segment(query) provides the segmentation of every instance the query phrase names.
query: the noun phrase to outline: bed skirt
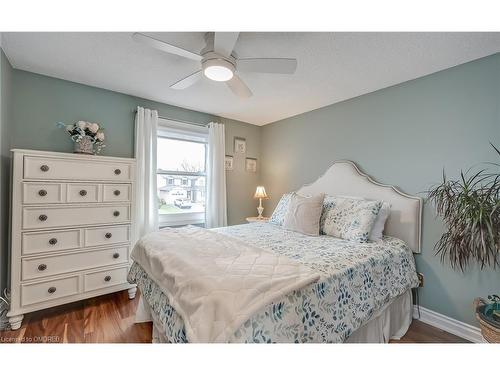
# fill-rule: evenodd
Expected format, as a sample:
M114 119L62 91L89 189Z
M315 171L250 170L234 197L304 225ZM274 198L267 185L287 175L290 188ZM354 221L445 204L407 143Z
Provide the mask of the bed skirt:
M365 324L352 333L345 343L387 343L391 339L396 339L398 340L406 334L412 321L412 312L413 308L412 299L412 293L410 290L395 298L384 307Z
M386 343L393 339L399 340L407 331L412 321L412 296L411 289L388 303L364 325L351 334L345 343ZM136 315L136 323L142 322L153 321L152 343L167 343L169 342L163 333L162 326L158 319L147 303L141 296L141 298Z

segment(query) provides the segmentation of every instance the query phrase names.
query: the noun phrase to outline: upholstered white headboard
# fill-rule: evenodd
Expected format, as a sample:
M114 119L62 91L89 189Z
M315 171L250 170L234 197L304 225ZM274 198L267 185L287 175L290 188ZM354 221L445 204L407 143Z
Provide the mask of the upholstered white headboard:
M422 198L405 194L393 186L380 184L367 175L361 172L352 161L341 160L334 163L324 174L311 184L305 185L296 192L302 195L312 195L320 193L324 193L330 195L335 195L354 196L377 200L382 200L391 204L391 214L387 220L384 232L385 234L402 239L406 242L413 252L420 253L421 249Z

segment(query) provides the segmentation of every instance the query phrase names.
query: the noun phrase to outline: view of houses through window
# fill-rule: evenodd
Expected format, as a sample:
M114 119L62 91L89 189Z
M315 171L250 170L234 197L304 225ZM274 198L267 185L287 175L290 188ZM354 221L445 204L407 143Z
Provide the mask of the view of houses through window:
M195 224L203 224L205 216L206 172L205 168L206 146L205 142L171 138L159 136L157 143L157 179L159 218L160 226Z

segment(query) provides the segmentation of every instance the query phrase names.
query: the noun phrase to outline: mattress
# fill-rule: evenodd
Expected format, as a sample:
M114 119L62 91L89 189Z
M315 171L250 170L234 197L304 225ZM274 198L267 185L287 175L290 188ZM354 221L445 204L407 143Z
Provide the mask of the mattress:
M310 267L321 274L320 280L300 290L295 291L273 302L254 315L239 328L229 342L255 343L290 342L345 342L352 333L365 324L393 299L407 292L411 288L418 286L418 281L413 254L403 241L392 237L384 237L382 241L370 243L355 243L329 236L312 237L286 230L279 226L267 223L253 223L214 229L219 233L239 239L251 244L291 258ZM161 289L138 264L134 263L129 273L129 281L137 284L145 301L155 315L156 325L161 327L162 334L169 342L176 343L187 342L183 321L170 304L168 299Z

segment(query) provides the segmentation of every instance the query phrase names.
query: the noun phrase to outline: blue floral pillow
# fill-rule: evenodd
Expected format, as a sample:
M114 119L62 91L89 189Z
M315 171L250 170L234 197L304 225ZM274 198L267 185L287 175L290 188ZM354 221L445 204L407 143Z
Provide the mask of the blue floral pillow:
M383 202L377 201L360 200L343 197L326 196L324 200L323 209L320 221L320 233L356 242L368 242L371 231L374 225Z
M282 196L275 209L269 221L269 223L270 223L282 226L283 224L284 218L288 210L289 205L292 194L293 193L287 193Z

